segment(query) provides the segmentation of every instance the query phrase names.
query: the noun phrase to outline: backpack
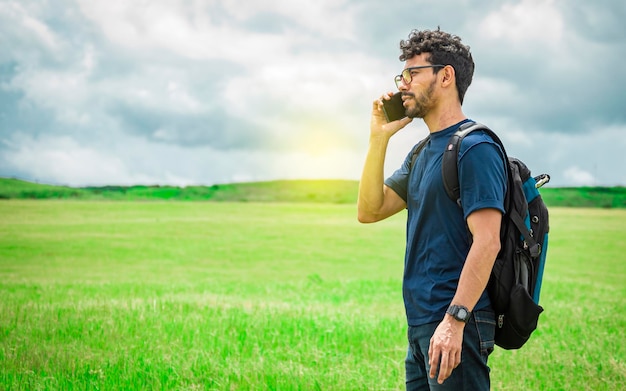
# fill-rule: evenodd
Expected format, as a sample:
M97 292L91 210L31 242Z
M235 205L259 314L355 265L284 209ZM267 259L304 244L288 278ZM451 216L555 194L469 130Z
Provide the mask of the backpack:
M551 179L546 173L533 178L527 166L518 159L507 157L503 144L494 132L484 125L472 121L463 124L450 138L442 159L442 174L444 186L449 197L460 206L460 190L458 178L458 154L462 140L469 133L479 130L486 132L501 148L506 161L507 187L504 204L505 208L500 231L501 248L496 258L487 287L492 306L496 314L496 323L495 344L505 349L519 349L527 342L531 334L537 328L538 318L544 309L538 304L547 252L549 227L548 210L537 189ZM415 146L410 167L412 167L418 155L430 137L427 137Z

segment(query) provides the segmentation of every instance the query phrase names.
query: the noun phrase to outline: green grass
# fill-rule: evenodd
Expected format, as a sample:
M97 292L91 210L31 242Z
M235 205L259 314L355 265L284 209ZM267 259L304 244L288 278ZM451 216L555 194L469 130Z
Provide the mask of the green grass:
M0 389L119 390L136 389L209 390L403 390L403 359L406 351L404 311L400 294L404 243L404 215L373 225L358 225L354 205L298 203L252 203L32 201L2 201L0 209ZM552 212L550 245L541 303L547 310L541 315L539 327L527 345L519 351L496 350L490 359L493 390L614 390L626 383L626 261L626 210L553 208Z

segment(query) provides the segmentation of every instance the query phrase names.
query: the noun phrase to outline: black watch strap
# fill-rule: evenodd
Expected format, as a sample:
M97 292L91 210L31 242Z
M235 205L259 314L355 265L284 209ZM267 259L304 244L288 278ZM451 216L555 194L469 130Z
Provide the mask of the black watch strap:
M460 321L466 323L468 322L471 315L471 313L468 309L467 307L459 305L450 305L447 310L446 313L451 315L452 316L458 321Z

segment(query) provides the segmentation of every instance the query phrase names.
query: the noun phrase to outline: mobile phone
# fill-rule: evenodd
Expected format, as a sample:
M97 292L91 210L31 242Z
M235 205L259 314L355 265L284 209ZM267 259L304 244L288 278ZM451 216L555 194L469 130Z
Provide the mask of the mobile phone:
M406 110L403 104L402 98L402 94L399 92L390 97L392 98L388 100L383 99L383 110L388 123L406 117Z

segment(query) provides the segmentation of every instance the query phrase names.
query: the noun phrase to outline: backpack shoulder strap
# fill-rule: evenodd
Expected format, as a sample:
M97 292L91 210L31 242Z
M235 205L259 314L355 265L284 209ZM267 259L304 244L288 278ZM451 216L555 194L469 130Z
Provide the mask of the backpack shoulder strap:
M504 158L507 182L508 183L505 204L506 213L524 239L532 256L537 257L541 252L541 247L533 237L519 212L513 208L511 204L511 194L516 178L519 178L519 172L513 173L503 143L495 133L485 125L474 122L467 122L459 127L459 128L450 138L443 156L442 165L442 173L443 181L446 192L451 199L461 206L460 193L460 186L458 176L458 155L463 138L470 133L477 130L485 131L500 147L503 153ZM521 188L523 184L517 183L518 187Z
M485 131L500 147L504 155L504 162L507 172L508 178L508 158L503 144L497 135L485 125L475 122L468 122L461 125L457 131L451 136L443 156L442 165L442 176L445 189L448 196L461 207L460 192L460 186L458 176L458 156L460 149L461 143L465 136L474 131L479 130Z
M416 144L413 148L411 156L411 160L409 168L409 173L410 173L414 165L417 158L429 140L431 135L427 135L427 136Z

